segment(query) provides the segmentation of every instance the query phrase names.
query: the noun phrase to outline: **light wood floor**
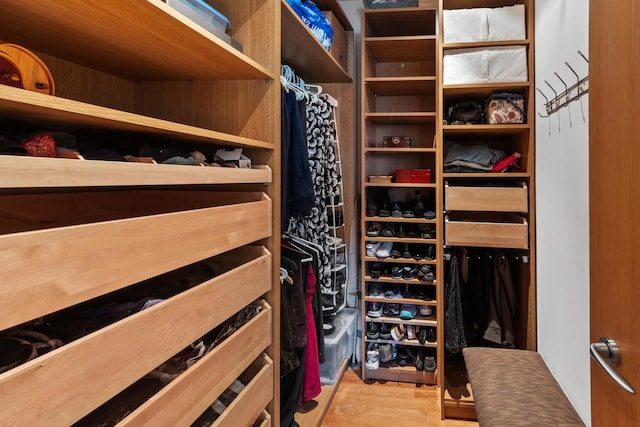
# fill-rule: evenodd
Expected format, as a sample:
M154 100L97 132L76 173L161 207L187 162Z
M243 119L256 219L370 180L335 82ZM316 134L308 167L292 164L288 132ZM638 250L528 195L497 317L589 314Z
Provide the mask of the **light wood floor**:
M436 387L386 381L362 382L359 369L347 369L342 381L335 391L335 395L321 425L325 427L370 427L374 425L383 425L403 427L421 426L436 427L478 427L478 422L455 420L440 420L440 391ZM301 426L307 427L307 423L296 417Z

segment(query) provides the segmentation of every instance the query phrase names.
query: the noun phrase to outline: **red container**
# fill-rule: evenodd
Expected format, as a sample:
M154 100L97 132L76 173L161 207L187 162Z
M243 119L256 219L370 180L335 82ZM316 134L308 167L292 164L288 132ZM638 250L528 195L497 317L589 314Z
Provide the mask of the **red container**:
M431 183L431 169L396 169L395 176L395 183Z

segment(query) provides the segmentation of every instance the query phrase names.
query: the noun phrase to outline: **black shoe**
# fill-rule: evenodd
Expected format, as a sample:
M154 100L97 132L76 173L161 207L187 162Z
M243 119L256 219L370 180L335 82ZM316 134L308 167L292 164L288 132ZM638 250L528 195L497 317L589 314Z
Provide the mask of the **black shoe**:
M418 340L421 345L424 345L427 341L427 328L423 326L424 327L421 327L419 332L418 335Z
M436 341L436 334L434 328L429 328L426 334L426 341L430 343L435 343Z

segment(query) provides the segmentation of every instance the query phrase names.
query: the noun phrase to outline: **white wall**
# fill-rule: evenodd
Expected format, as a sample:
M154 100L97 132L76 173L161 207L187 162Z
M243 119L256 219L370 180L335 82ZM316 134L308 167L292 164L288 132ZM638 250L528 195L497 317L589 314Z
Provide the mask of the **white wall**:
M588 94L547 118L536 117L537 295L538 350L583 420L590 426L589 306L589 247ZM588 64L576 51L581 50L588 59L588 2L584 0L536 0L535 5L535 84L551 99L554 94L544 81L547 80L559 94L564 88L562 82L554 75L556 71L569 87L576 82L575 76L565 64L566 60L582 78L588 74ZM537 91L536 110L545 114L544 99Z

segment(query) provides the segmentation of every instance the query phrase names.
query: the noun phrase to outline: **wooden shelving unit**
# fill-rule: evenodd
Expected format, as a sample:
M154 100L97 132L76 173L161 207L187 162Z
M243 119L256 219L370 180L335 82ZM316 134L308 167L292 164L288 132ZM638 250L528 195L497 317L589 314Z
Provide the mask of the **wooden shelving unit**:
M518 312L515 321L516 345L520 348L536 350L535 287L535 175L535 147L534 126L535 122L534 91L533 1L527 0L506 1L502 0L473 1L469 0L440 0L440 58L448 51L456 49L523 46L526 50L528 80L516 82L482 83L442 85L439 96L441 106L437 134L444 151L439 153L439 162L443 165L447 145L454 142L460 145L485 143L489 146L504 151L507 156L515 152L521 153L520 170L501 173L475 173L447 172L442 166L437 180L445 186L442 192L444 216L444 242L451 251L459 247L511 249L519 251L527 261L513 267L515 279L518 285ZM452 9L491 8L515 5L524 5L526 38L517 40L479 41L460 43L445 43L444 11ZM473 100L482 102L493 93L514 93L523 95L527 114L525 124L494 124L446 125L448 107L458 102ZM461 360L452 363L453 357L447 357L442 390L442 417L474 418L473 396L469 384L465 382L465 370Z
M76 148L94 147L106 141L135 152L144 143L156 148L170 146L184 151L241 147L255 167L247 169L25 157L0 156L0 238L2 293L2 335L46 321L59 311L108 302L127 295L149 281L207 262L217 266L216 273L172 294L161 303L66 343L61 347L0 374L0 387L13 390L3 401L3 422L12 425L72 425L249 305L259 304L262 312L122 420L121 425L190 425L238 377L247 386L235 405L228 407L220 418L230 425L278 422L279 370L279 291L274 291L279 263L279 209L280 158L279 17L281 5L278 0L212 1L212 5L236 24L231 35L243 45L242 53L159 0L119 0L108 2L89 0L23 2L8 0L0 17L1 38L39 53L56 81L56 97L0 86L0 126L4 132L61 131L76 135Z
M436 27L437 7L368 9L363 10L362 62L362 80L361 203L361 255L362 332L366 331L371 323L405 324L433 328L440 335L442 306L439 294L440 260L436 254L436 247L441 246L440 236L436 231L440 219L385 217L365 214L374 192L388 194L390 203L398 201L408 205L413 197L413 191L420 191L427 210L438 210L428 203L439 199L440 185L434 178L429 182L369 182L369 176L395 176L396 169L431 169L435 179L437 148L435 144L436 121L439 114L436 100L439 84L436 53L437 39ZM427 356L435 357L439 346L435 343L427 342L423 345L405 340L398 341L363 339L361 350L363 357L362 378L433 384L440 384L439 373L419 371L413 366L394 366L383 363L376 370L366 369L366 355L371 346L395 344L398 349L405 345L411 349L424 351ZM365 243L374 242L392 243L400 248L407 245L424 249L431 247L435 259L395 258L381 258L366 255ZM435 315L428 317L417 316L411 320L403 320L396 316L367 317L368 306L374 303L392 303L429 306L435 309ZM375 265L384 265L389 269L400 266L429 266L439 278L429 282L413 279L395 279L385 273L374 279L370 270ZM432 227L434 238L408 237L367 237L367 229L375 223L393 227ZM425 300L413 297L391 299L369 295L369 288L375 282L384 288L397 287L428 293L432 299ZM402 148L388 148L383 146L383 136L410 136L411 146Z

